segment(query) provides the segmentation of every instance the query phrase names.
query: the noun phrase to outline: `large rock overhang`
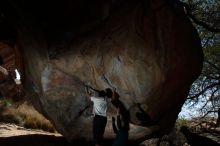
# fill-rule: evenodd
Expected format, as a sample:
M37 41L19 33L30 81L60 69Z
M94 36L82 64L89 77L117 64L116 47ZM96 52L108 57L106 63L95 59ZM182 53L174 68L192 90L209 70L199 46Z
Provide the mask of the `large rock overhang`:
M131 122L130 139L137 139L146 136L153 136L167 133L172 128L186 98L190 87L193 82L199 75L202 69L203 55L199 37L194 27L186 16L182 7L164 0L150 1L140 1L126 0L115 1L111 0L103 2L98 0L91 2L89 0L79 1L66 0L61 2L51 1L40 1L30 2L26 0L21 3L11 0L6 2L2 2L1 10L17 30L17 46L21 49L23 60L25 76L25 89L31 93L33 102L40 111L54 124L58 131L70 140L72 139L81 138L91 139L92 135L91 129L92 117L88 112L86 108L88 104L85 96L85 92L83 83L88 82L95 88L99 89L103 89L108 87L116 89L120 95L120 99L130 112ZM109 107L108 125L104 136L109 137L114 137L111 127L111 116L117 112L115 108L110 102ZM154 122L149 125L145 124L144 118L138 118L136 113L141 113L143 117L147 113Z

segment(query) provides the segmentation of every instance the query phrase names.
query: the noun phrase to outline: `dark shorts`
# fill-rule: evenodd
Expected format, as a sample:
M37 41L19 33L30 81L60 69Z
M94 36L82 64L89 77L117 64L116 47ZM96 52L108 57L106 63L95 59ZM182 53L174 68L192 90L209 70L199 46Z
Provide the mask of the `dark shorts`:
M107 117L99 116L100 115L95 115L94 119L93 120L93 136L94 144L99 144L101 145L103 140L103 136L105 131L105 129L107 122Z

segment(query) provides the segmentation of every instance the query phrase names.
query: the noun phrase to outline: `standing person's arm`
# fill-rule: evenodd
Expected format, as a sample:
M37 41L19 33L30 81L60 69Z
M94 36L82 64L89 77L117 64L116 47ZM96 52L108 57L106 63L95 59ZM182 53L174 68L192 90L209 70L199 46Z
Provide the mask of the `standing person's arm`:
M120 104L121 100L120 102L119 97L120 97L118 93L114 90L112 94L112 96L111 101L113 105L117 108L119 107L121 103Z
M121 121L122 123L121 119L122 121L120 113L120 108L118 108L117 111L117 125L118 129L121 129L122 125L122 124Z
M113 90L112 95L112 101L117 100L118 100L120 96L119 95L116 91L117 90Z
M86 92L86 96L88 105L87 106L90 110L89 111L94 114L93 105L92 107L93 104L93 100L92 102L91 95L92 95L91 92L90 93L88 87L85 88Z
M112 117L112 127L115 134L116 132L117 134L118 130L115 123L115 117Z
M121 129L122 127L122 122L121 124L122 120L120 115L117 115L117 123L118 129Z
M88 87L85 87L86 93L86 97L88 102L91 103L91 91L90 93Z

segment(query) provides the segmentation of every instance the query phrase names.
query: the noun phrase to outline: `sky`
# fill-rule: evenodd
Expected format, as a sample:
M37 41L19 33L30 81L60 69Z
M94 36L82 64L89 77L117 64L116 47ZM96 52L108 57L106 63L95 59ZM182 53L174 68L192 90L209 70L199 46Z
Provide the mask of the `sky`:
M178 118L190 119L195 117L202 116L203 116L200 111L199 111L202 106L203 106L204 102L204 100L199 100L198 104L196 104L196 105L192 107L191 105L194 103L192 102L188 104L185 103L182 108L181 112L179 114ZM213 113L209 115L212 116L216 117L217 115L217 113L213 114ZM207 106L211 106L211 103L208 103Z

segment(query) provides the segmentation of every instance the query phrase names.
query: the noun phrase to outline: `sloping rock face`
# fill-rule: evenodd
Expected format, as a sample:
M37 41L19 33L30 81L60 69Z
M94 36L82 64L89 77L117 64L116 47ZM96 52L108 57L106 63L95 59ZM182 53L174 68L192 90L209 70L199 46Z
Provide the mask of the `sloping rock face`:
M67 27L72 29L68 31L56 29L51 30L47 29L47 35L41 30L36 27L31 31L24 25L19 25L18 41L23 52L25 71L25 80L26 88L32 94L33 102L40 111L56 126L57 130L70 140L77 138L92 139L92 117L89 110L85 94L85 90L84 83L86 82L96 89L115 88L120 95L120 99L129 111L131 118L131 122L130 139L136 139L147 136L166 133L172 128L186 98L191 84L197 78L201 71L202 66L203 56L199 38L197 32L186 16L183 9L176 4L160 0L151 2L141 1L109 1L106 3L97 2L99 9L93 5L87 5L87 9L96 11L88 16L83 14L83 10L78 11L82 13L81 18L73 16L81 15L73 10L79 10L82 3L75 3L71 6L65 3L72 11L65 10L65 14L68 14L68 19L75 19L76 25ZM116 110L110 102L109 109L108 124L106 128L105 136L109 138L114 137L111 126L111 116L116 114ZM153 121L150 126L145 125L144 120L145 112L149 115ZM141 114L143 118L137 118L137 113ZM47 28L51 28L49 21ZM59 31L63 31L59 38ZM51 37L57 33L58 37ZM38 26L34 22L32 26Z

